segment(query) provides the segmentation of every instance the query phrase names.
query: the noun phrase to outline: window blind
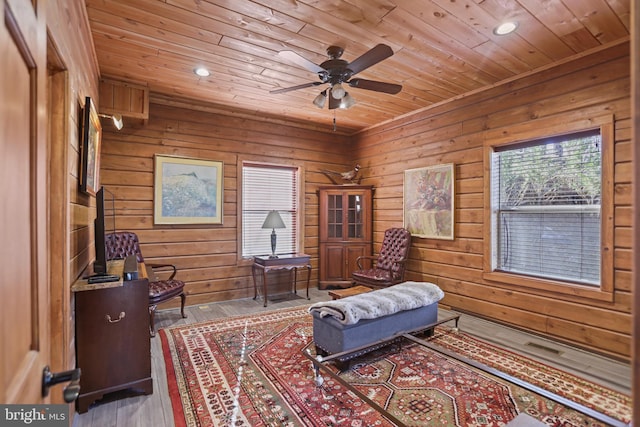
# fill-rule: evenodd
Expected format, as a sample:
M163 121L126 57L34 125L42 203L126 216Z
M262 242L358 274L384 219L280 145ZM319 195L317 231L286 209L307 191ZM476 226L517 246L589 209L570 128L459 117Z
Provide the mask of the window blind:
M242 257L271 254L271 248L270 237L272 230L261 228L270 210L278 210L286 228L282 229L276 229L277 239L276 254L295 253L297 248L298 212L298 187L297 168L293 167L266 165L253 163L243 165L242 176Z
M598 129L557 138L501 147L492 154L492 200L494 208L495 239L494 246L496 270L593 285L600 285L600 246L601 226L600 213L601 191L601 138Z

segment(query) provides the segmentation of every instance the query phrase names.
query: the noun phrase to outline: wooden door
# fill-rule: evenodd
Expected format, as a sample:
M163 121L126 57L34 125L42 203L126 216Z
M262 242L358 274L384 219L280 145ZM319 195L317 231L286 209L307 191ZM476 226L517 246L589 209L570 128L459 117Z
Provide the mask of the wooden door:
M2 345L0 352L0 403L44 403L41 391L42 374L49 358L47 228L47 184L46 109L46 28L42 14L35 13L34 4L44 9L44 2L31 2L27 0L7 0L0 3L3 20L0 26L0 56L3 62L0 78L0 197L2 201L0 212L0 259L2 263L2 276L0 287L0 322Z
M345 279L352 281L351 276L352 272L358 270L357 258L363 256L367 256L371 255L370 244L351 244L346 247L345 260ZM364 268L370 268L371 263L369 259L360 261Z
M346 273L345 256L345 246L340 243L337 244L328 243L322 244L321 257L320 262L322 263L323 277L320 279L324 282L340 282L345 280Z
M633 249L633 262L632 267L633 277L632 292L633 296L632 307L632 322L633 332L631 353L632 374L632 395L634 403L633 418L638 423L640 419L640 288L640 231L640 217L638 213L640 198L640 76L640 8L636 2L631 8L632 37L631 46L631 80L632 84L631 93L632 113L633 117L632 126L633 166L634 197L632 206L634 214L633 221L634 238L632 243Z

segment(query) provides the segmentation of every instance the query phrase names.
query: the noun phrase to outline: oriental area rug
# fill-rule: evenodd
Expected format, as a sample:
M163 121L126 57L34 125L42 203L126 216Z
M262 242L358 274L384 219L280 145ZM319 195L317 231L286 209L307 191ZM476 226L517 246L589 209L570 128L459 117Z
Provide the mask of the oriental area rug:
M305 307L280 310L160 330L175 426L334 426L367 427L396 425L331 376L323 376L324 382L318 387L311 362L302 352L312 348L312 318ZM408 342L400 346L392 346L355 360L350 370L339 376L407 426L504 426L523 412L549 426L585 426L596 427L608 425L517 385L489 374L424 346ZM500 370L628 424L631 416L631 399L627 396L465 334L438 327L431 343Z

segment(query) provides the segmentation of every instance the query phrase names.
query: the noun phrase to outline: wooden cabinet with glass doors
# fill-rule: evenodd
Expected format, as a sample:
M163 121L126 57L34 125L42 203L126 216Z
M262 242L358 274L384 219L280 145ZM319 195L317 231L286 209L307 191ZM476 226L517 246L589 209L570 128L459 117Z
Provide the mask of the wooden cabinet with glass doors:
M352 286L351 273L357 269L356 260L359 256L370 256L372 252L372 186L348 185L337 185L319 187L319 289L326 289L330 287L346 288Z

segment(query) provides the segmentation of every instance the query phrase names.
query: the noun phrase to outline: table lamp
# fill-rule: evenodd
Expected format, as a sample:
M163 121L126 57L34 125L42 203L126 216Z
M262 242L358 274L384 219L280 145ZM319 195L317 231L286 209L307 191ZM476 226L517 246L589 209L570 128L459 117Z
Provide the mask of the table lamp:
M263 230L264 229L272 228L271 239L271 243L272 253L269 258L279 258L275 253L276 247L276 235L275 228L286 228L284 223L277 210L271 210L267 216L262 226Z

